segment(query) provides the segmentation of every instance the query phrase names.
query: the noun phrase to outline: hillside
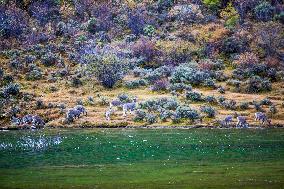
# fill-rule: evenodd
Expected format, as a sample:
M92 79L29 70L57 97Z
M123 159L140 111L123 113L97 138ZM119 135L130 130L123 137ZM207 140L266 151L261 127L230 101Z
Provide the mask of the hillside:
M1 1L0 10L0 123L1 127L22 127L17 122L27 115L37 115L45 121L45 126L56 127L143 126L180 126L197 125L214 127L225 126L224 118L231 114L234 118L230 125L235 126L238 116L244 116L250 126L284 126L284 1L276 0L267 1L259 0L246 1L242 0L189 0L185 1L163 0L134 0L106 1L84 0L76 1L44 0L40 1L26 0ZM105 116L110 103L115 100L123 104L135 104L135 110L123 117L123 107L111 108L109 121ZM69 112L78 104L86 109L87 115L81 114L78 118ZM262 124L255 120L255 112L262 112L269 118ZM133 103L133 99L137 99L137 103Z

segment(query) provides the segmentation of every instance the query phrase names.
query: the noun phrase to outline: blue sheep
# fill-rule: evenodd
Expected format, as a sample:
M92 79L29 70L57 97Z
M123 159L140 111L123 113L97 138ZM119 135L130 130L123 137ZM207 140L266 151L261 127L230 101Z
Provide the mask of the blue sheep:
M32 118L32 126L36 128L43 127L45 126L45 122L44 121L40 116L36 115L35 114Z
M81 116L82 113L83 115L87 115L87 113L86 108L82 105L78 105L74 107L74 109L79 111Z

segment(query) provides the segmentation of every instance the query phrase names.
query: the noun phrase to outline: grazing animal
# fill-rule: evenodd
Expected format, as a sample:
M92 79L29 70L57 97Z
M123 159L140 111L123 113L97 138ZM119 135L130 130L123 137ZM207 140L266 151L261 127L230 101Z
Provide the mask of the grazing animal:
M113 111L110 107L105 113L106 120L109 121L110 121L111 113L112 115Z
M66 120L70 121L68 122L73 122L75 119L80 117L81 113L79 110L73 109L69 109L67 113L66 114Z
M247 128L248 127L248 123L247 122L246 117L242 116L238 116L237 118L237 122L236 127L240 127Z
M262 112L256 112L255 115L255 121L258 121L262 119L262 118L265 114Z
M20 126L22 123L22 119L17 117L14 117L14 115L11 119L11 123L15 125Z
M265 113L261 112L256 112L255 115L255 121L258 121L262 123L260 124L264 124L266 121L269 125L271 122L272 121L268 119Z
M125 117L128 111L129 111L131 115L133 110L134 111L136 107L137 101L136 97L135 99L134 97L133 102L129 103L127 103L123 104L123 116Z
M223 122L226 126L230 124L233 120L233 116L231 115L229 115L225 117L223 121Z
M32 126L36 128L40 127L44 127L45 126L45 122L44 121L40 116L37 115L33 116L32 125Z
M22 123L25 124L29 125L32 124L33 119L33 115L27 114L29 115L25 115L22 119Z
M114 107L121 107L122 106L122 102L119 100L114 100L109 103L109 108L112 109Z
M86 108L82 105L78 105L74 107L74 109L79 111L81 116L82 113L83 115L87 115L87 113Z

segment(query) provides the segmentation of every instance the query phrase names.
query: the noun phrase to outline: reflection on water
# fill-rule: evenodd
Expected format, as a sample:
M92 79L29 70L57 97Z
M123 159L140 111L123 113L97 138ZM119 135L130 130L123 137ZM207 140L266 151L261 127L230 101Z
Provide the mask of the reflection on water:
M36 136L32 135L27 135L29 136L23 136L21 137L13 143L9 142L1 142L0 145L0 150L18 150L35 151L44 150L50 147L58 145L62 142L62 137L60 136L50 136L40 135Z

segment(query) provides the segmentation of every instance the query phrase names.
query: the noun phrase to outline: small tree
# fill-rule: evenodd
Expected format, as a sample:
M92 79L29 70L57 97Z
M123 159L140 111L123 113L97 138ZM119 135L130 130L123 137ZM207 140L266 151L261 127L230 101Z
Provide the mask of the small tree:
M117 82L123 78L127 70L128 66L128 62L124 58L123 60L115 55L116 54L109 54L105 55L101 55L94 57L94 56L90 58L90 62L87 66L87 70L90 75L94 75L97 79L104 87L109 88L113 88L113 87Z
M202 0L202 1L206 6L212 10L217 10L221 4L220 0Z

